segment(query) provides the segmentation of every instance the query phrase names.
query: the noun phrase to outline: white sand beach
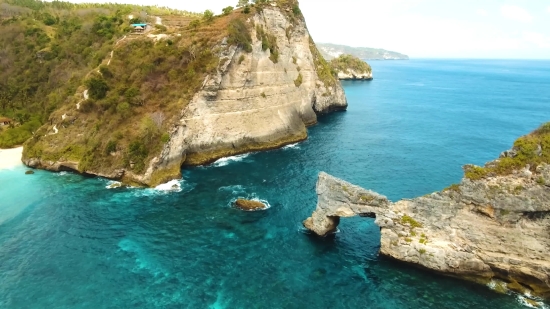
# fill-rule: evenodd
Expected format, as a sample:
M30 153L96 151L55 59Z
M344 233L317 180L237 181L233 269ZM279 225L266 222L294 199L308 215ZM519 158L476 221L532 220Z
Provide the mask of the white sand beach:
M8 169L22 165L21 159L22 155L23 147L17 147L19 148L5 149L0 149L0 170L4 169Z

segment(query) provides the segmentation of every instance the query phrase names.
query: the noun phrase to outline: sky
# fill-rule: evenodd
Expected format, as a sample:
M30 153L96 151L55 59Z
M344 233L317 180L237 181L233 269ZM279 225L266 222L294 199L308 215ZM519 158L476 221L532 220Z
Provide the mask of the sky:
M527 59L550 59L550 1L545 0L377 0L300 0L300 6L314 41L362 47L382 48L406 54L413 58L485 58L504 59L508 58ZM192 1L164 0L114 0L118 2L165 6L199 12L209 9L219 14L224 6L236 6L237 0L214 0ZM94 0L69 0L73 2L89 2ZM111 0L103 2L115 2Z

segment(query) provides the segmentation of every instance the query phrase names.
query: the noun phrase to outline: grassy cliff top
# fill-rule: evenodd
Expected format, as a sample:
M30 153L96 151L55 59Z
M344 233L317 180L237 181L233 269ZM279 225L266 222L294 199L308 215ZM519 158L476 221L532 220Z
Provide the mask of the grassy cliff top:
M364 61L352 55L345 54L340 56L337 58L333 59L329 62L332 70L345 72L348 70L353 70L359 73L371 73L372 70L370 65Z
M465 177L475 181L489 176L502 175L509 175L515 170L525 168L528 164L533 172L539 164L545 163L550 164L550 122L542 125L537 129L529 134L518 138L514 143L513 148L505 153L506 155L494 161L487 163L484 167L474 166L467 166L465 169Z

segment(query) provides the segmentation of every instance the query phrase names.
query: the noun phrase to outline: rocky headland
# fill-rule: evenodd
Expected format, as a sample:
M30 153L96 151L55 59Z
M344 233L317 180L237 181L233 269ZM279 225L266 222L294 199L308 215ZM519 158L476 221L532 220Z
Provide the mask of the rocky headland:
M135 81L133 85L147 81L140 89L127 94L134 86L130 85L107 91L105 98L88 98L86 86L95 84L89 82L78 90L76 95L82 102L66 105L51 114L49 121L25 145L23 161L27 166L55 171L70 170L141 185L152 186L181 177L180 166L206 164L222 157L253 151L272 149L307 139L306 127L317 123L317 115L347 108L347 101L341 85L315 46L296 1L272 1L257 5L247 13L243 9L188 26L178 35L168 35L159 41L144 37L118 42L108 60L104 61L102 77L95 73L95 80L107 79L104 89L109 87L109 79L124 84L124 76L143 76L143 63L135 69L130 68L134 63L123 64L125 59L148 48L158 54L155 60L164 71L153 71ZM155 87L167 92L165 96L147 101L147 96L155 98ZM121 103L107 110L102 109L118 99ZM160 88L163 82L173 86ZM125 98L131 98L130 105L124 102ZM171 82L182 78L181 84Z
M408 56L397 52L380 49L376 48L360 47L354 47L343 45L327 43L317 43L317 46L320 51L325 59L330 60L338 57L343 54L348 54L352 55L361 59L370 60L407 60L410 58Z
M517 140L512 150L503 153L499 159L488 163L485 167L465 166L465 175L460 184L453 185L441 191L412 199L406 199L393 203L384 196L321 172L317 184L318 204L311 217L304 221L304 226L318 235L325 236L335 231L341 217L361 216L376 217L375 222L381 229L381 242L380 253L387 257L440 273L490 285L498 291L510 290L526 295L550 298L550 199L550 143L550 124L546 124L536 131ZM532 302L536 303L537 299L533 297Z

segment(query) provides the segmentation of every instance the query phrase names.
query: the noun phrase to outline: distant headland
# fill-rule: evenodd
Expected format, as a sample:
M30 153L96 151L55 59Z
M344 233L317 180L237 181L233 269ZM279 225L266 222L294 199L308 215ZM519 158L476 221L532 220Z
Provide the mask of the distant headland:
M409 56L402 54L397 52L380 49L364 47L352 47L344 45L333 44L329 43L316 43L318 49L321 53L325 59L330 60L338 57L343 54L349 54L364 60L409 60Z

